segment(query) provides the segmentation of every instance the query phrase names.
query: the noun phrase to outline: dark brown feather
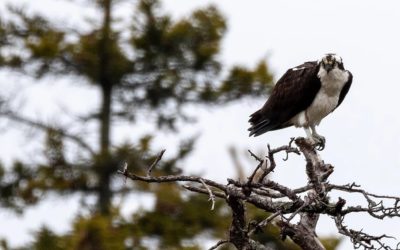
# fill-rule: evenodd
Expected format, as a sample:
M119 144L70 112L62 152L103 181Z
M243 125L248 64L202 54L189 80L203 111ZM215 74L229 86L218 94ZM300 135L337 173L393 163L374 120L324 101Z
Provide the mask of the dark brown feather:
M292 125L289 121L297 114L309 107L313 101L321 86L321 82L317 75L318 73L319 67L317 62L307 62L294 68L297 70L290 69L278 80L269 98L262 108L251 115L249 121L252 125L249 129L251 135L257 136L266 132L287 127Z

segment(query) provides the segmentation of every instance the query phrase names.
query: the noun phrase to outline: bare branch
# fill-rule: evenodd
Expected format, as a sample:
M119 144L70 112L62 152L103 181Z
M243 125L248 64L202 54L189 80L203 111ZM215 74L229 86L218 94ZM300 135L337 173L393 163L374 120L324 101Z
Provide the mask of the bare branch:
M248 150L248 151L252 157L256 159L259 163L263 163L263 160L256 155L250 150Z
M325 250L325 249L313 231L308 228L306 224L299 223L296 225L291 224L281 220L278 224L281 228L281 236L283 241L287 238L285 237L290 237L293 241L303 249L316 250Z
M282 160L285 160L285 162L288 158L288 154L290 153L294 153L298 155L300 155L300 152L298 148L292 147L292 144L295 140L295 138L291 138L289 143L288 145L279 147L271 150L269 147L269 154L273 154L271 155L278 153L282 151L286 152L286 157Z
M209 249L209 250L213 250L218 248L220 246L224 244L226 244L230 242L227 240L221 240L219 241L215 244L215 245L210 248Z
M209 201L210 199L212 203L211 210L214 210L215 202L215 197L212 191L211 190L204 181L203 179L200 179L201 182L208 192L209 194Z
M254 157L259 163L258 165L248 180L248 183L252 182L256 173L260 168L261 170L264 165L266 167L262 170L264 170L260 177L258 178L258 182L262 182L265 178L269 174L275 170L276 164L274 157L274 154L284 151L286 153L286 157L282 160L286 161L288 158L289 153L295 153L299 155L300 151L296 148L292 147L292 144L294 140L292 137L288 145L279 147L274 149L271 149L269 144L268 147L268 155L265 160L263 160L259 157L258 157L253 153L249 150L248 150L252 157Z
M283 197L287 197L292 200L296 202L300 200L299 198L294 191L287 187L273 181L268 180L267 182L266 180L264 184L266 188L267 187L277 191L282 194Z
M342 223L346 215L356 213L364 213L378 219L400 217L400 197L374 194L366 191L354 183L345 185L328 184L327 180L334 170L333 166L323 162L314 147L307 139L302 138L292 139L288 145L272 149L268 146L268 154L264 161L249 150L250 155L258 162L257 166L245 182L229 179L227 184L221 184L208 179L195 176L171 175L155 177L150 176L151 170L161 159L163 151L150 167L147 176L139 176L129 172L125 169L118 172L133 181L154 182L160 183L167 182L181 182L198 183L194 185L182 185L186 190L207 195L212 202L211 211L215 205L215 197L224 199L231 209L232 213L232 222L229 232L229 240L221 240L210 249L215 249L221 245L230 243L240 250L268 249L250 237L272 222L280 227L282 240L289 236L298 245L304 249L323 250L323 246L316 235L316 228L320 215L326 214L333 217L339 233L349 237L355 248L374 249L399 249L400 243L394 248L389 247L383 240L393 238L385 234L378 236L373 236L361 231L350 229ZM289 153L301 154L305 157L306 163L305 171L309 181L307 185L298 188L292 189L282 184L270 180L266 178L277 166L273 155L280 152L286 152L286 157L282 160L287 160ZM354 193L362 195L367 202L368 206L346 206L346 200L340 198L335 202L330 202L328 194L334 191L346 192L350 194ZM271 214L260 222L246 222L246 206L247 202ZM301 217L298 223L292 225L291 221L297 216ZM255 178L257 171L262 171L261 178ZM392 202L393 206L386 206L387 202ZM293 141L298 147L292 146ZM306 192L306 195L299 195Z
M165 153L166 149L163 149L158 155L154 162L150 165L147 171L147 176L151 176L152 169L159 163L159 160L160 162L162 158L164 153Z
M151 176L140 176L130 173L129 172L124 174L121 170L117 172L127 177L130 179L134 181L141 181L151 183L157 182L155 183L174 182L193 182L202 183L201 180L202 180L208 185L219 189L223 191L227 190L226 189L226 186L210 180L195 176L175 175L171 175L155 177Z
M378 249L374 246L373 242L377 243L380 246L379 249L388 249L392 249L383 242L382 243L382 239L388 238L395 239L394 237L384 234L379 236L372 236L365 233L361 230L357 231L352 229L348 229L343 223L344 217L342 216L336 216L335 219L335 223L338 229L339 233L349 237L355 249L362 247L365 249ZM396 249L398 249L397 246Z
M377 198L388 199L400 200L400 196L381 195L370 193L362 189L353 188L354 186L359 187L360 187L359 185L355 185L355 183L351 183L353 184L339 185L329 184L328 187L328 189L333 189L347 192L354 193L360 193L364 195L365 196L369 196Z
M194 192L204 194L209 194L208 190L203 189L198 187L186 185L183 185L181 186L188 190ZM213 193L215 197L217 197L221 198L226 199L226 197L225 193L214 191Z
M282 213L279 211L272 214L265 219L260 222L256 225L255 226L249 233L249 235L251 235L255 233L257 231L268 225L270 223L277 217Z

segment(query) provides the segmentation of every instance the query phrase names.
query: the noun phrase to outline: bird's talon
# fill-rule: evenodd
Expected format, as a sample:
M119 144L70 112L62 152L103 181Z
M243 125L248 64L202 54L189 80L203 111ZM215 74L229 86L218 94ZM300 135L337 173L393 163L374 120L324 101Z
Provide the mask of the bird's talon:
M313 138L314 142L315 140L314 148L319 151L320 151L324 150L325 146L325 141L326 143L325 137L319 135L314 135Z

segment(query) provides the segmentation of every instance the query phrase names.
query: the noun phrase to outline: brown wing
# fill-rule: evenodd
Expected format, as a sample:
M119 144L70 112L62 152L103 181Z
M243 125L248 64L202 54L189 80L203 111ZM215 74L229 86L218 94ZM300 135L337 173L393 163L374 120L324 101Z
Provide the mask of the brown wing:
M277 82L269 98L262 108L251 115L249 121L252 126L248 129L251 135L257 136L266 132L279 129L286 127L291 126L288 121L297 114L309 107L313 101L321 86L321 82L317 75L319 68L317 62L308 62L288 70Z

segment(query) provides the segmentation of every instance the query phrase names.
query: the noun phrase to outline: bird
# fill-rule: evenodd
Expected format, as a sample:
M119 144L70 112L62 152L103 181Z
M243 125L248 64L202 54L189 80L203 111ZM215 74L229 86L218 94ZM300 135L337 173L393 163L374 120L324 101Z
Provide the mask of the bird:
M250 115L249 122L251 126L248 130L250 132L249 136L258 136L267 132L282 129L292 126L304 128L307 137L317 149L323 150L325 146L325 138L317 133L316 128L325 117L334 111L337 107L341 105L349 90L352 84L353 76L351 72L345 69L342 58L334 53L326 53L320 60L314 61L308 61L298 66L288 69L284 75L277 81L266 103L258 110Z

